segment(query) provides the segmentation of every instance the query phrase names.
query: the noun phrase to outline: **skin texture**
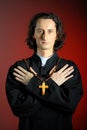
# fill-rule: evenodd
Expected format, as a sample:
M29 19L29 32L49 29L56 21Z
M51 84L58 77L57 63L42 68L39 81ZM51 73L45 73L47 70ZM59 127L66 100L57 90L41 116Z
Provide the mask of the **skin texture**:
M56 40L58 36L58 32L56 31L56 27L55 22L51 19L38 19L36 25L34 34L33 38L35 38L37 46L37 54L42 56L45 57L49 57L53 55L54 51L53 49L55 41ZM64 66L58 71L52 74L51 77L54 81L55 82L60 86L61 85L69 79L73 77L72 72L74 71L73 66L68 67L69 65L67 64ZM18 68L14 68L14 70L13 74L15 77L15 79L22 83L26 85L28 84L30 80L34 75L26 70L20 66L16 67ZM38 74L32 69L34 68L30 67L30 70L34 72L34 74ZM52 71L52 70L49 73L49 75ZM53 69L55 69L54 67Z

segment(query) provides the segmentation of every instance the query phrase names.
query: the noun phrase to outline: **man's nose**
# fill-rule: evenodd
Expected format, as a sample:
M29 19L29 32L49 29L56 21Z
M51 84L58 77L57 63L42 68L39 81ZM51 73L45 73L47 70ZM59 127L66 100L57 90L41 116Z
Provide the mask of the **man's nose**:
M47 38L47 32L43 32L42 37L45 41Z

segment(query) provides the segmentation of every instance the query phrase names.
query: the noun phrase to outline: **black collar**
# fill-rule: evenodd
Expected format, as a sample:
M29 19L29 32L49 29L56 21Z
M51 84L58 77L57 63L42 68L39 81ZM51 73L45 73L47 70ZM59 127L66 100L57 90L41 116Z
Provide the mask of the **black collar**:
M51 56L53 57L50 57L47 61L45 66L43 67L48 67L52 65L52 67L55 63L56 65L56 62L59 58L57 54L55 53ZM35 53L34 53L32 57L29 59L32 61L37 65L35 66L41 67L41 60L39 56Z

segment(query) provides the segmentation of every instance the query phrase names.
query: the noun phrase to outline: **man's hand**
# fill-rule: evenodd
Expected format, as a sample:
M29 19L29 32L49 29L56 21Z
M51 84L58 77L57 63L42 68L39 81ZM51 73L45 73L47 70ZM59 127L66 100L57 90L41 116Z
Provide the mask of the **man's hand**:
M73 74L72 73L74 70L73 66L69 67L68 66L70 65L67 64L58 71L52 74L51 79L52 77L52 81L53 80L60 86L61 85L68 80L73 77ZM50 75L52 73L53 69L50 71ZM54 68L55 70L55 67Z
M18 68L14 68L14 70L13 75L14 75L16 80L24 84L25 85L27 85L30 80L34 75L31 73L32 72L33 72L36 74L36 72L31 68L33 67L30 67L30 71L32 71L30 72L24 69L24 68L20 66L16 67Z

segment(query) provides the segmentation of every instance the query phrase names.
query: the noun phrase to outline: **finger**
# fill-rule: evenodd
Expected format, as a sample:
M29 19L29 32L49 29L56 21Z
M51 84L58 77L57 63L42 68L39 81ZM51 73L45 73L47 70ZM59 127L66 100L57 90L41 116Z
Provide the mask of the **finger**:
M72 78L74 75L71 75L67 77L66 76L65 81L66 81Z
M13 75L16 77L14 78L18 78L22 80L25 78L17 73L13 72Z
M14 71L18 73L19 75L24 76L25 75L24 72L23 72L16 68L14 68Z
M56 67L55 65L49 73L49 75L52 75L53 72L55 72Z
M73 73L74 69L69 70L66 74L65 72L65 77L66 77Z
M64 76L65 75L66 75L73 72L74 70L73 66L70 67L66 69L62 72Z
M23 83L23 80L17 77L15 77L16 80L22 83Z
M59 71L59 73L63 72L69 65L67 64L63 66Z
M34 68L30 67L30 71L35 75L37 75L37 73L32 69Z
M19 66L17 68L23 72L25 75L27 73L27 69L26 71L23 67Z

